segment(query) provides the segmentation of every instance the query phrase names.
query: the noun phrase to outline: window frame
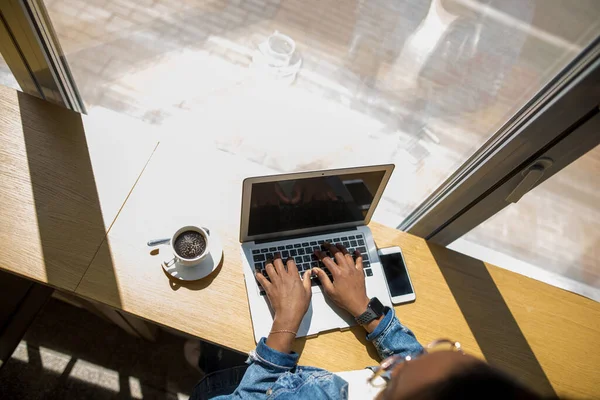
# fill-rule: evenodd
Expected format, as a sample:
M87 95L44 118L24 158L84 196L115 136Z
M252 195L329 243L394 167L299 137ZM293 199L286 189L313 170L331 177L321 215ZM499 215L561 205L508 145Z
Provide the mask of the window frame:
M42 0L3 0L0 5L0 50L12 73L24 92L36 96L80 113L86 113L86 109L61 47Z
M554 154L559 151L565 154L550 168L536 186L600 143L598 135L589 135L582 140L578 130L590 131L585 126L598 112L600 85L600 38L598 38L543 89L468 160L411 213L397 228L439 244L446 245L457 239L508 205L504 200L507 187L513 189L520 181L520 173L544 154Z

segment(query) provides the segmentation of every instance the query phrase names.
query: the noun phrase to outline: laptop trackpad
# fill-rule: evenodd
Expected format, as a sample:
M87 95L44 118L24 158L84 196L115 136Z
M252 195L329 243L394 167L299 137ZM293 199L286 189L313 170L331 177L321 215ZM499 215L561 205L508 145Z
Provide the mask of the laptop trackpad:
M353 317L348 313L334 304L331 299L327 298L321 293L313 293L311 303L307 312L303 319L298 331L298 336L314 335L320 332L336 329L348 327L356 324Z

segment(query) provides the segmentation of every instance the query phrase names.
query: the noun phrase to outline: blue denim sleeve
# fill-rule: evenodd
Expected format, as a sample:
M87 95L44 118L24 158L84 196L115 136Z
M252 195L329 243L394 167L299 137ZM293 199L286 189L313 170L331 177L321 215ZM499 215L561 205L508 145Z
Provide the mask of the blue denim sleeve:
M297 353L293 352L289 354L282 353L267 346L265 338L262 338L257 345L256 349L250 352L248 362L250 365L246 371L237 389L229 396L218 397L225 399L263 399L267 396L267 392L275 383L282 374L295 368L297 364L299 357Z
M393 309L387 308L384 318L380 322L374 331L367 335L367 340L372 341L376 348L380 357L383 359L392 355L398 354L404 357L408 355L414 356L423 352L423 348L416 338L413 332L401 324L396 317Z

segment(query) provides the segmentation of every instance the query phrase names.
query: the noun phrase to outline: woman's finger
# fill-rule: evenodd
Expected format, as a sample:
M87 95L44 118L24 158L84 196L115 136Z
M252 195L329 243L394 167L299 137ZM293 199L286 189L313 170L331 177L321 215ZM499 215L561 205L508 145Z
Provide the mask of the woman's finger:
M354 255L355 253L355 267L360 270L362 271L363 267L363 258L360 252L361 251L355 250Z
M299 276L296 263L292 257L288 257L285 264L286 264L287 272L289 274L298 276L299 279Z
M354 258L352 256L344 246L340 244L337 244L336 247L341 251L344 256L346 263L350 266L355 266Z
M335 245L336 248L345 255L350 253L348 251L341 243L339 243Z
M315 254L320 261L333 273L331 274L337 275L340 271L339 266L328 256L324 252L320 251L315 251Z
M272 283L275 280L279 279L278 275L272 263L267 263L266 267L265 265L265 270L266 270L269 277Z
M306 291L311 294L312 293L311 288L311 280L310 278L312 273L310 269L306 271L305 271L303 275L303 284L305 291Z
M261 286L266 292L270 291L271 287L271 283L259 272L256 272L255 276L257 280Z
M321 282L323 288L326 294L331 295L332 291L333 293L334 288L333 284L325 272L321 269L317 267L318 268L313 268L312 270L316 272L318 278ZM311 271L306 271L309 272ZM310 286L310 281L309 284Z
M345 266L346 262L346 260L342 252L335 246L331 244L327 243L326 246L337 262L337 264L341 267Z
M278 254L275 258L274 262L274 266L277 273L280 277L284 277L283 276L286 272L286 267L285 267L281 258Z

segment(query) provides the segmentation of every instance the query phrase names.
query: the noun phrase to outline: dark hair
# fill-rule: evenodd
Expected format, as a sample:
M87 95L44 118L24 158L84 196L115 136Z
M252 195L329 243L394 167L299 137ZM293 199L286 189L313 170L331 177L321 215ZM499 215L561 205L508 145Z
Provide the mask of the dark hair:
M448 377L440 382L436 382L428 386L409 396L410 400L438 400L471 399L475 400L486 399L550 400L552 398L542 397L504 373L482 362L474 364L459 372Z

